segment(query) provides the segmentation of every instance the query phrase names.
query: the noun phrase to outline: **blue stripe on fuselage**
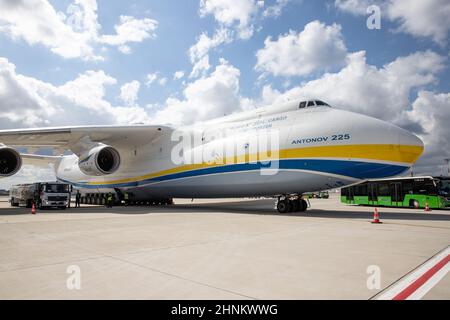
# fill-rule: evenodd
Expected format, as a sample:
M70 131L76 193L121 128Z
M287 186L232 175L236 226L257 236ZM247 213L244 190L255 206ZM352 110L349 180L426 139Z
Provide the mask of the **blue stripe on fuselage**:
M387 164L355 161L333 160L287 159L279 161L279 169L292 170L304 170L328 173L360 179L370 179L388 177L398 175L409 168L406 166ZM77 183L58 178L61 181L72 184L75 186L86 188L108 188L135 187L154 182L166 181L176 179L201 176L212 174L259 170L268 167L258 162L254 163L234 164L193 170L137 181L124 183L110 184L107 183L92 185L84 183ZM270 167L277 169L276 163Z

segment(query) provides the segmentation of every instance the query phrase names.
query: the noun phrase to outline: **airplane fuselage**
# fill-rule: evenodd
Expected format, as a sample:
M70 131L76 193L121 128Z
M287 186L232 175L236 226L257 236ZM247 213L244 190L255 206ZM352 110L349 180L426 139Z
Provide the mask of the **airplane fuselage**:
M117 188L131 192L137 197L182 197L186 198L268 196L287 194L301 194L308 191L322 190L345 186L367 179L395 176L409 169L423 152L423 143L417 137L402 129L386 122L362 115L324 106L299 109L298 102L292 102L281 106L250 111L178 129L179 137L191 137L194 142L180 148L181 139L175 139L173 132L168 132L144 146L134 147L131 140L129 147L121 151L121 166L115 173L102 176L89 176L80 172L77 155L63 156L56 166L56 174L59 180L71 183L76 187L96 191L105 191ZM255 145L260 142L254 138L269 132L276 138L275 153L263 152ZM220 152L224 145L233 145L232 153ZM204 156L195 159L199 153Z

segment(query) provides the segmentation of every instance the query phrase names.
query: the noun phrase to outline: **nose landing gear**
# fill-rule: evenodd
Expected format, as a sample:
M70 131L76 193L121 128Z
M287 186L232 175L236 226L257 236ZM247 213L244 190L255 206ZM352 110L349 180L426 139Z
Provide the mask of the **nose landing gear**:
M303 212L307 210L308 205L306 201L299 196L291 197L283 196L285 197L278 197L278 199L276 205L276 209L277 209L279 213L299 212Z

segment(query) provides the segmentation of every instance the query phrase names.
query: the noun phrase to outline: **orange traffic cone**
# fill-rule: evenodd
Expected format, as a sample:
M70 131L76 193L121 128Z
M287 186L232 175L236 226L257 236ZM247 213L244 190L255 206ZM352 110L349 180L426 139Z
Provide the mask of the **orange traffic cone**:
M380 224L382 223L379 218L379 214L377 208L375 208L374 211L374 218L372 222L370 223L376 224Z
M32 205L31 214L36 214L36 207L34 202Z
M428 200L426 203L425 210L423 211L428 212L432 211L431 210L429 206Z

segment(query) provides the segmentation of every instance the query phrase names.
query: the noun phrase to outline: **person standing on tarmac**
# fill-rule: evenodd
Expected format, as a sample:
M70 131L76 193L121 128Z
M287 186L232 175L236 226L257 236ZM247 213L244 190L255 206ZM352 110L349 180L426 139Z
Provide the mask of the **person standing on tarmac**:
M81 206L80 207L81 198L81 194L79 190L77 190L75 198L75 208L80 208Z
M124 198L125 206L128 206L129 204L129 193L127 192L124 193Z
M106 207L108 208L112 208L113 202L113 196L111 192L110 191L107 195L106 200Z
M39 191L35 191L34 193L34 197L33 201L37 209L38 208L40 207L40 195Z
M69 194L67 201L68 200L67 208L71 208L71 200L72 194L70 191Z

